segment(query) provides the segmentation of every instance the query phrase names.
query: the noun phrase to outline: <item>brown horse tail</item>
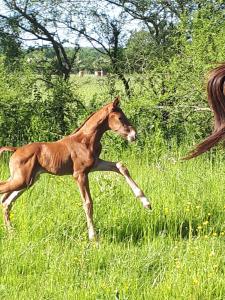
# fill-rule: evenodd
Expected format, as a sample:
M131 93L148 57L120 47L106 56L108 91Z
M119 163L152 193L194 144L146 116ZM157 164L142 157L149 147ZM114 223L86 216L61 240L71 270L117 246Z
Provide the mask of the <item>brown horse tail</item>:
M196 157L207 151L213 147L221 141L225 136L225 127L222 128L216 132L215 132L207 138L201 143L196 146L196 148L192 151L185 157L182 159L187 160Z
M207 138L203 142L196 146L196 148L186 157L183 159L190 159L198 156L207 151L218 143L225 138L225 133L225 62L219 66L211 71L209 78L207 87L208 99L209 104L213 112L214 116L214 132Z
M7 151L15 152L18 148L17 147L7 146L3 146L5 147L0 147L0 154L1 156L2 152Z

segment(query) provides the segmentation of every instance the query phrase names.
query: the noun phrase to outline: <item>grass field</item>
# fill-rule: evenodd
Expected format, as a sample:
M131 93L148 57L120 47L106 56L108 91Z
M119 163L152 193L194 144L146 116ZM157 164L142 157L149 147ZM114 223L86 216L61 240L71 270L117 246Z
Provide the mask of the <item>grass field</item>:
M143 156L137 155L135 151L125 151L118 158L126 163L132 175L152 200L153 212L145 211L132 194L122 177L109 173L96 173L90 175L90 184L94 202L94 218L99 238L98 242L89 243L87 239L86 223L77 187L70 177L57 177L42 175L41 179L16 202L12 212L14 231L10 234L5 233L1 219L0 233L1 243L0 299L177 299L225 299L225 254L225 162L218 154L214 159L205 156L186 162L174 162L180 155L178 150L176 153L166 152L157 160L151 158L151 149L145 149ZM7 169L2 159L1 163L0 178L7 178Z

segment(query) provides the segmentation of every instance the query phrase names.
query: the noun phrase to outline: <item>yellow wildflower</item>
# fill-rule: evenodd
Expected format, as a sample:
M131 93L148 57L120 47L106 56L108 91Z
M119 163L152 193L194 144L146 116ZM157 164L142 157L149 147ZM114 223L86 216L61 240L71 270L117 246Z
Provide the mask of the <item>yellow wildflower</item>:
M198 285L199 283L199 282L196 278L194 279L193 280L193 284Z
M211 256L215 256L215 252L214 251L210 251L212 252L208 255L211 257Z
M168 214L169 210L168 208L165 208L164 211L165 214Z

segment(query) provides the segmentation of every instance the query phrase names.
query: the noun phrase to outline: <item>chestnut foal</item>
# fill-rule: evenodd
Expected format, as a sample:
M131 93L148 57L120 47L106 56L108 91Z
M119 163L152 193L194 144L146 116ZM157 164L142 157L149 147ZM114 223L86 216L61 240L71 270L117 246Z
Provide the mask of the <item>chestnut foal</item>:
M124 176L128 184L136 197L139 198L145 208L150 208L150 203L142 191L131 177L126 167L121 163L110 162L99 159L101 151L101 145L100 140L105 131L112 130L131 142L136 139L136 133L123 112L119 107L119 98L117 97L113 102L106 105L92 115L75 131L71 135L67 136L62 139L55 142L32 143L21 147L4 147L0 148L0 153L4 151L13 151L14 153L11 157L9 165L11 178L4 182L0 182L0 193L3 194L2 201L4 215L4 219L6 227L10 227L10 210L13 202L28 188L38 179L40 173L49 173L55 175L72 175L77 182L80 190L87 221L89 240L95 239L95 232L93 222L93 206L89 188L88 173L94 171L114 171Z

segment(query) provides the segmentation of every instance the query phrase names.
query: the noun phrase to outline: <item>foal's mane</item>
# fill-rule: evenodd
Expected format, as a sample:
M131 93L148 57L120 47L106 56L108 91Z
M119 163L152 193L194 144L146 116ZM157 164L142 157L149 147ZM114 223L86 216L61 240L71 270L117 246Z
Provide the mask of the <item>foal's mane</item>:
M108 104L104 106L97 111L93 112L79 127L73 131L70 135L72 135L78 132L86 123L90 118L101 110L108 106L110 104Z
M82 124L71 133L71 135L74 134L80 130L86 123L96 112L93 112Z

